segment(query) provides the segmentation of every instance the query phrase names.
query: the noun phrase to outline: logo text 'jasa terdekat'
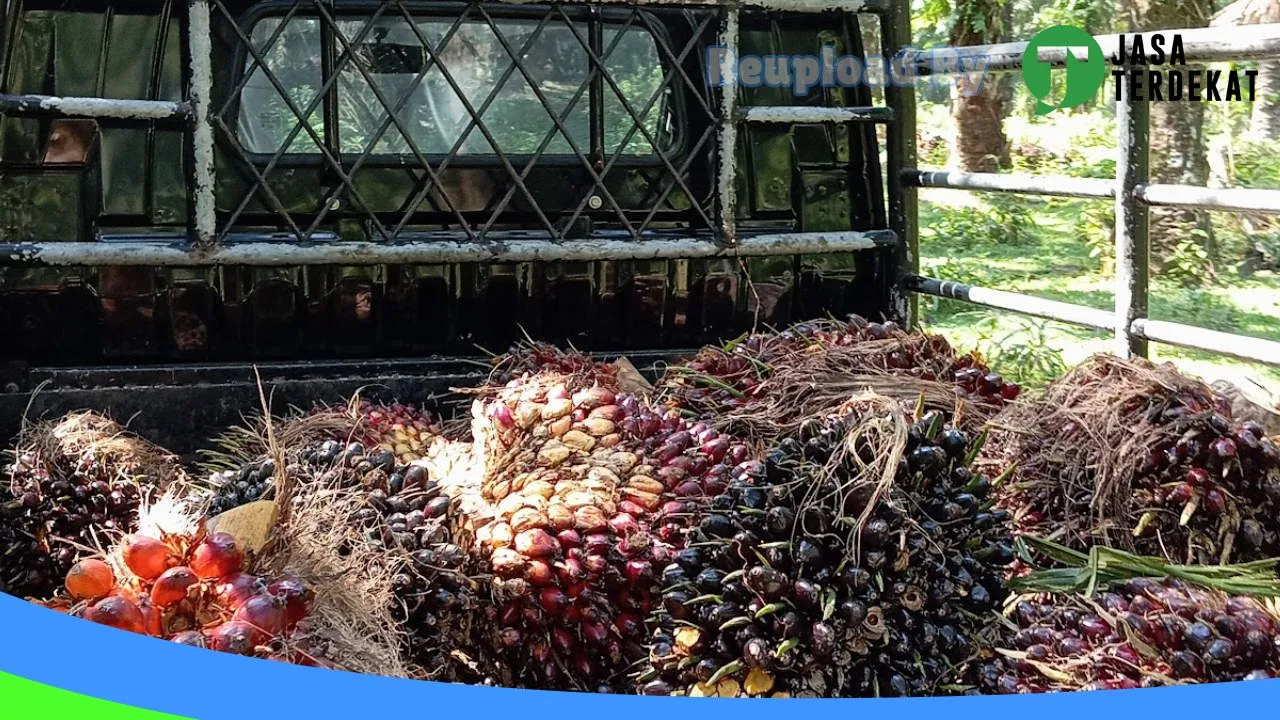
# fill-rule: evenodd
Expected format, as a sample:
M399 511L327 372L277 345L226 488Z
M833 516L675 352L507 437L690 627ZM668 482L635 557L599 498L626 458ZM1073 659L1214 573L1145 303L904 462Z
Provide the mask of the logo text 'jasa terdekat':
M1114 96L1116 100L1122 99L1122 86L1130 88L1131 99L1139 101L1229 101L1254 100L1257 70L1216 70L1205 68L1186 68L1187 62L1181 34L1150 33L1146 35L1120 35L1117 53L1108 58L1115 69L1111 70L1115 85Z

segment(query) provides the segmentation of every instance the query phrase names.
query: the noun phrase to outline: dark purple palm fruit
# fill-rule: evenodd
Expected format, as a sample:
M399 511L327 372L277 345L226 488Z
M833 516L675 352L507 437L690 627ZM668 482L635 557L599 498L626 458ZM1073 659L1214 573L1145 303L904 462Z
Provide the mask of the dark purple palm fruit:
M495 650L511 673L511 683L527 688L631 691L625 668L646 654L644 622L665 582L678 579L666 568L685 546L688 528L697 524L709 497L722 492L735 469L748 461L746 447L709 428L622 392L607 375L588 370L569 374L552 370L520 376L499 387L482 388L472 412L472 454L477 474L437 473L443 490L457 501L455 514L460 538L492 574L495 603L487 619Z
M131 434L115 422L91 413L74 413L52 424L40 426L29 432L29 445L16 451L13 462L4 468L0 481L16 498L7 511L25 539L26 552L0 559L0 575L7 575L18 583L10 589L18 594L44 598L52 595L85 548L95 547L104 533L134 531L138 520L138 509L144 497L153 497L170 484L186 482L176 457Z
M985 508L988 484L956 462L971 445L968 435L946 427L934 416L913 425L906 456L889 497L871 506L869 488L850 481L856 474L852 459L836 455L858 416L808 426L804 439L788 439L768 453L763 465L750 465L734 474L724 502L715 501L696 531L689 548L663 574L672 578L651 621L651 656L636 680L644 692L657 685L683 695L837 697L931 694L951 680L951 668L976 652L975 635L992 620L1003 595L1002 568L1012 558L1007 522ZM850 533L850 521L866 509L871 510L859 533Z
M367 450L363 444L326 441L299 450L287 469L294 481L296 498L308 492L310 486L328 489L345 488L361 493L365 503L349 518L354 530L363 536L361 541L386 548L389 556L402 559L392 580L392 613L403 629L406 657L434 681L491 682L496 670L491 657L477 647L472 619L481 611L482 601L475 560L454 540L450 498L444 494L422 464L400 464L393 450L382 446ZM468 658L463 661L456 650Z
M243 464L238 469L217 471L209 476L209 494L206 515L212 517L249 503L272 498L274 489L275 473L275 461L270 458L259 458Z
M0 592L23 598L30 597L46 598L52 595L60 583L54 575L55 571L52 559L35 538L36 534L31 522L32 518L22 498L15 498L8 488L0 485Z
M1133 580L1090 600L1070 595L1034 595L1015 603L1010 619L1020 628L1004 641L1017 655L990 660L975 673L977 686L984 692L1037 692L1102 688L1143 687L1175 682L1218 682L1273 675L1280 670L1280 652L1273 641L1277 619L1253 598L1232 596L1175 581ZM1128 610L1108 611L1103 603L1115 608L1123 606Z

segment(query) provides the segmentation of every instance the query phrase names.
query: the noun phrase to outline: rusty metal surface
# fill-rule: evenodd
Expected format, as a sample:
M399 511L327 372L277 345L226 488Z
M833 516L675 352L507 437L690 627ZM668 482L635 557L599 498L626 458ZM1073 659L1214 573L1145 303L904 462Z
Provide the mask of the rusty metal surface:
M126 242L94 242L0 243L0 265L72 266L83 265L130 265L160 267L255 266L394 263L598 261L761 257L875 250L892 246L896 238L892 231L825 231L814 232L754 233L728 245L709 238L683 237L634 240L618 237L557 241L512 235L495 235L489 242L460 241L448 236L435 239L423 238L391 243L355 242L315 242L303 244L289 242L253 241L233 243L211 248L138 240ZM841 192L834 199L839 204L848 225L847 202L839 201L848 194L848 185L840 184Z

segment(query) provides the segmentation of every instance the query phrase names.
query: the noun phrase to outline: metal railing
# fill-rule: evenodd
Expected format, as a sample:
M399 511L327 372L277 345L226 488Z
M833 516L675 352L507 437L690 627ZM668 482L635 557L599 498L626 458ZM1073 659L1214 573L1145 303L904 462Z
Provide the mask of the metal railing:
M901 209L891 217L904 246L902 286L905 290L1112 332L1117 355L1146 357L1148 340L1280 366L1280 342L1215 331L1178 323L1153 320L1148 317L1150 258L1148 208L1155 206L1219 211L1280 213L1280 190L1226 189L1149 183L1149 103L1132 100L1127 90L1116 104L1117 143L1116 176L1111 180L991 173L964 173L921 170L914 166L915 125L914 102L910 91L885 94L894 116L888 150L888 172L902 184L889 196ZM916 198L914 188L944 188L1113 200L1115 207L1116 275L1114 310L1108 311L1006 291L966 285L918 275ZM1280 23L1233 28L1228 35L1222 28L1160 31L1166 35L1181 34L1187 62L1280 57ZM906 11L900 9L894 41L884 47L902 51L904 66L926 75L936 66L935 57L982 56L987 70L1013 70L1021 67L1027 42L921 51L909 50L909 34L903 27ZM1105 56L1115 53L1120 36L1097 36ZM1042 58L1059 66L1065 62L1065 50Z

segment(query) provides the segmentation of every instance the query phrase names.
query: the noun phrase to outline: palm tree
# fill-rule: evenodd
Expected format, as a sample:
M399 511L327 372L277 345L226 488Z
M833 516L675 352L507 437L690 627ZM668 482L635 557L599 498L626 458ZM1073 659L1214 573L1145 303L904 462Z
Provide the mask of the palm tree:
M990 172L1010 165L1008 142L1003 127L1006 110L1007 97L995 75L957 76L951 90L952 102L951 111L955 124L951 161L961 170L973 172ZM953 9L954 23L949 34L949 41L952 46L983 45L1007 40L1008 26L1006 8L1009 0L959 0Z
M1274 140L1280 138L1280 60L1259 60L1254 101L1250 118L1249 137L1258 140ZM1235 26L1251 24L1280 22L1280 0L1236 0L1214 16L1211 21L1214 26Z

